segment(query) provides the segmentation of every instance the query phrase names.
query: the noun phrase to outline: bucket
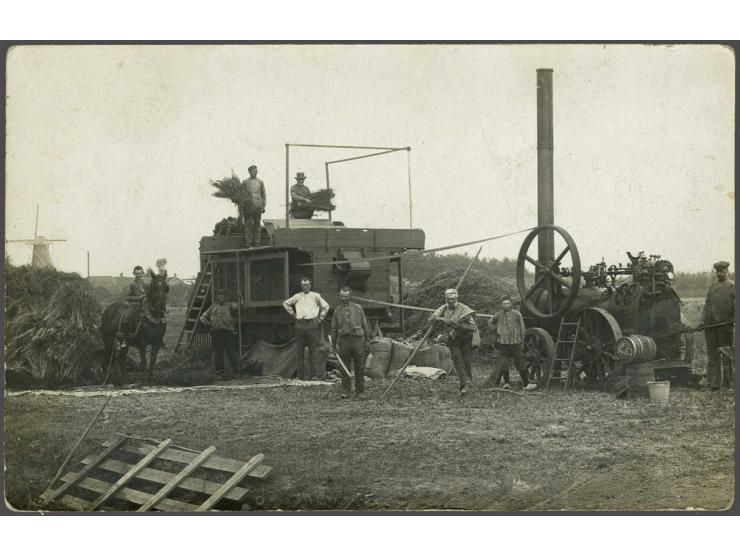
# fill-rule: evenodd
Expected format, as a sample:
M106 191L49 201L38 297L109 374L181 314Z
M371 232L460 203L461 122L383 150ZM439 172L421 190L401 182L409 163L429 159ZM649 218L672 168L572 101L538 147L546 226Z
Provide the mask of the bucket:
M647 382L650 400L656 402L669 402L670 386L670 381L650 381L648 383Z
M616 349L616 355L621 361L626 362L636 363L649 361L655 359L657 351L656 343L652 338L644 335L635 335L626 336L622 338L617 342Z

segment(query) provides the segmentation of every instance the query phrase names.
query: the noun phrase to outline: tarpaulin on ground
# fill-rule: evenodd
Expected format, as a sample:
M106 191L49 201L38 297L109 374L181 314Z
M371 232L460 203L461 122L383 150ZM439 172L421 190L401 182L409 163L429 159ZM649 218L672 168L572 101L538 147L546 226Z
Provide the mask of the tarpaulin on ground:
M282 345L275 345L261 340L257 340L247 353L242 356L241 363L249 363L253 365L261 366L263 375L278 375L284 378L290 378L295 374L296 366L296 353L294 340Z
M259 339L241 359L241 363L261 367L262 375L271 376L279 376L287 379L293 377L296 371L296 353L294 340L282 345L274 345ZM327 356L329 351L327 345L321 343L316 358L316 373L319 377L324 374ZM309 351L305 350L304 361L305 371L310 371Z
M441 369L432 367L416 366L408 365L404 373L409 377L422 378L436 380L442 379L447 376L447 372Z

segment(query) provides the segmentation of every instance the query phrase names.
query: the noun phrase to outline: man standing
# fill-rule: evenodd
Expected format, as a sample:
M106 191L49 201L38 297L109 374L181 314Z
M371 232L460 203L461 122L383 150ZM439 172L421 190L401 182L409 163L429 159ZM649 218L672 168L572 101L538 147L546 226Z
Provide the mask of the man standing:
M225 290L221 289L217 293L216 302L209 307L201 317L200 321L211 329L212 346L214 357L215 375L222 375L229 380L238 372L238 349L236 337L236 324L231 312L231 304L227 303ZM224 354L225 352L232 372L230 375L225 373Z
M503 370L504 378L504 389L510 389L508 366L508 361L512 360L520 375L524 389L528 391L536 389L538 384L529 382L527 368L523 353L524 336L526 328L521 313L512 308L512 300L508 295L501 298L501 310L492 316L488 323L488 327L495 330L497 348L499 356L498 360L499 370Z
M290 213L292 218L299 219L311 219L314 211L311 206L310 192L309 188L304 184L306 177L303 172L298 172L295 178L297 183L290 187L291 205Z
M248 168L250 176L244 181L244 185L246 192L247 200L240 209L244 220L244 225L245 237L247 245L254 247L259 245L261 233L261 215L265 212L266 202L266 196L264 182L257 177L258 170L257 166L253 165Z
M446 343L450 350L452 358L460 383L459 395L465 395L472 384L472 342L473 334L477 329L474 310L458 301L458 293L456 289L447 289L445 293L445 304L438 308L430 317L428 321L429 325L444 328L446 337Z
M302 380L321 379L316 369L316 362L321 333L321 324L329 312L329 306L319 293L311 292L311 281L307 278L301 278L301 291L283 302L283 306L288 313L296 318L295 335L297 378ZM304 355L306 346L309 350L310 368L310 375L307 376L304 367Z
M354 363L355 385L356 398L361 398L364 391L364 361L370 345L371 331L362 307L358 304L350 302L351 290L347 285L340 290L340 305L334 309L331 325L331 336L334 347L345 366L350 366L350 361ZM351 380L343 370L341 374L342 392L342 398L348 398L351 394Z
M734 335L734 283L728 279L729 261L720 261L714 264L717 281L710 286L705 302L702 320L702 324L706 326L705 333L708 360L707 367L707 380L709 388L717 391L721 385L721 355L718 348L733 345ZM725 376L725 384L730 377ZM722 323L722 325L711 326Z

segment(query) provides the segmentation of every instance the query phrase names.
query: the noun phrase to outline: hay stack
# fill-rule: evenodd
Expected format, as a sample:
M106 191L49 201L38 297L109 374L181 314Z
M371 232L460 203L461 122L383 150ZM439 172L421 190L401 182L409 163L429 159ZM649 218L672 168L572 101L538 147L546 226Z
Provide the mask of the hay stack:
M476 313L494 314L500 307L500 298L506 294L511 295L515 305L519 299L515 280L511 279L503 279L489 276L472 268L459 291L459 301L472 308ZM414 306L431 308L435 309L444 303L444 293L446 289L455 287L465 270L461 268L441 273L422 282L416 290L405 298L405 304ZM429 314L421 312L412 312L408 311L406 321L410 328L424 328ZM483 320L478 319L479 326L483 325Z
M77 383L81 376L91 376L99 374L101 341L99 336L100 312L91 286L77 274L52 271L44 269L31 269L19 272L15 267L16 278L23 274L26 280L25 289L14 292L12 312L6 312L6 332L7 336L6 353L8 370L18 374L29 373L34 380L48 386ZM56 283L53 293L44 302L43 298Z

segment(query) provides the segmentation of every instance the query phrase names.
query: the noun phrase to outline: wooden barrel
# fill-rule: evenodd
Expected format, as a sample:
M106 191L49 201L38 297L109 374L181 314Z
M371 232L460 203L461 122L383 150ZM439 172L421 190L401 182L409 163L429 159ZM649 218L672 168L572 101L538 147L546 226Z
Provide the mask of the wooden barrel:
M392 345L390 339L382 338L378 339L373 339L370 343L370 353L372 356L370 367L365 370L365 374L374 379L383 379L387 374L391 357Z
M616 349L616 355L621 361L630 363L645 362L655 359L657 351L656 343L652 338L644 335L635 335L626 336L622 338L617 342Z

